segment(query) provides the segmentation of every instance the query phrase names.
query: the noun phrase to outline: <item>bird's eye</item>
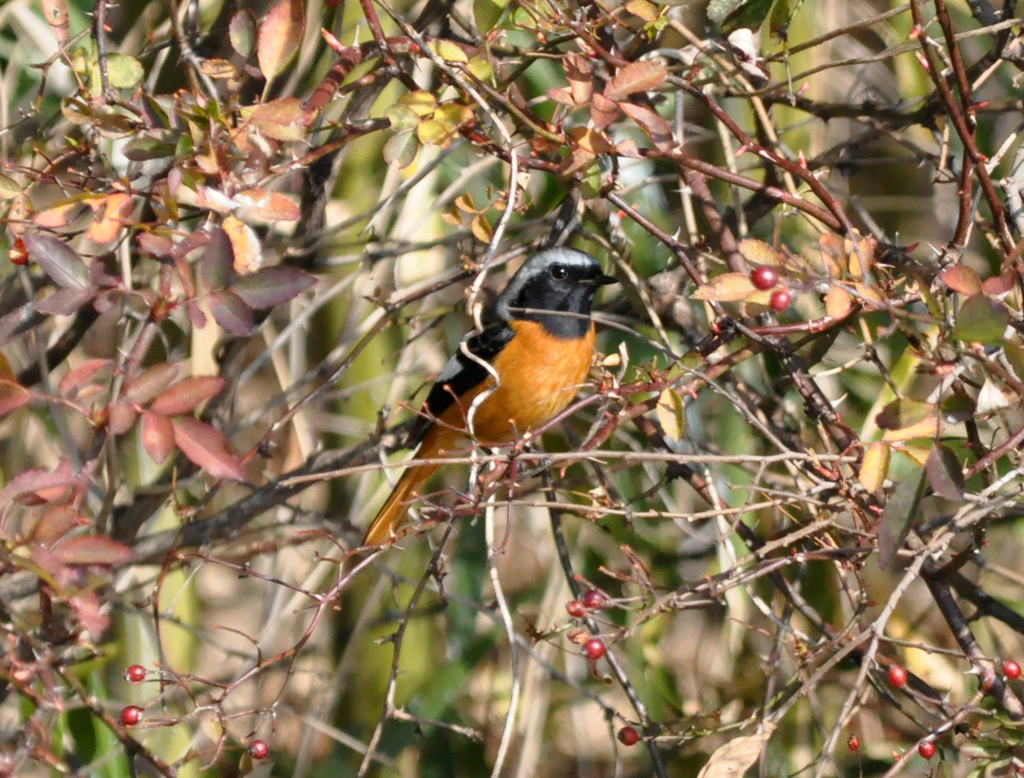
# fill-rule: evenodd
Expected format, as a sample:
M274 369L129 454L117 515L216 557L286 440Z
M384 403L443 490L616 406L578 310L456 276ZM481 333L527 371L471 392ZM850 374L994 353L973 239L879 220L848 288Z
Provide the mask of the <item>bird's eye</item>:
M550 273L551 277L557 280L564 280L568 275L568 270L564 265L555 264L550 267Z

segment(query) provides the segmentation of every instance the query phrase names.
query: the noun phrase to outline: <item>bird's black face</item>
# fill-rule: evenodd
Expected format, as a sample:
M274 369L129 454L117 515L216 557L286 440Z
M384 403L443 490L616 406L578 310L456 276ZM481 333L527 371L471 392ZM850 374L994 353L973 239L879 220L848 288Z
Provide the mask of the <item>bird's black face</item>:
M552 335L564 339L582 338L590 328L590 315L594 296L600 286L616 282L614 278L604 275L597 260L584 252L563 248L553 248L536 253L523 265L510 282L498 300L498 313L504 320L525 319L540 322Z

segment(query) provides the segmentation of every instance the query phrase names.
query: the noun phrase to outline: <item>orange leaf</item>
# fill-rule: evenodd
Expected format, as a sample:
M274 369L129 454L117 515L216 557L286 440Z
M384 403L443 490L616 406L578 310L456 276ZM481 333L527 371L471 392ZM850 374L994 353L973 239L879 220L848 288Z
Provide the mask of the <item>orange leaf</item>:
M840 287L831 287L826 294L824 299L827 316L837 319L845 318L849 314L852 309L852 299L849 293Z
M297 51L302 39L304 28L304 10L302 0L275 0L259 28L257 57L260 69L268 81L277 76L285 67Z
M734 273L724 273L712 279L705 285L700 288L692 295L692 299L720 302L730 302L743 300L757 291L748 274Z
M233 266L238 275L246 275L257 271L262 265L262 254L259 239L254 231L234 216L229 216L224 219L223 228L229 239L233 254Z
M655 111L645 106L635 105L631 103L619 103L619 107L638 125L651 137L657 147L664 148L673 146L673 137L670 125Z
M944 269L939 275L939 279L949 288L955 292L969 296L978 294L982 292L982 283L976 272L970 268L960 265Z
M1 417L21 407L31 401L32 395L28 390L21 386L5 379L0 379L0 417Z
M246 209L253 217L265 221L295 221L300 219L301 213L297 205L288 197L279 193L257 188L243 191L235 195L234 200L239 206Z
M632 63L618 71L606 87L604 91L605 96L612 100L619 101L631 94L648 91L661 85L667 79L667 71L663 66L648 60Z
M41 0L42 6L46 20L59 43L63 44L67 41L69 34L69 13L65 0Z
M104 209L99 219L93 221L86 233L86 237L98 244L105 244L115 239L131 214L133 206L132 198L126 193L116 192L104 198Z
M107 537L91 535L71 538L62 542L54 548L53 553L57 560L64 564L103 565L111 565L124 563L131 558L131 549L122 543Z
M37 225L44 228L53 229L64 227L71 221L72 217L71 212L82 204L80 198L69 202L65 202L35 213L32 217L32 221Z
M574 53L570 53L565 56L564 65L565 73L569 83L569 87L573 100L577 106L590 102L592 91L592 81L590 65L582 55Z

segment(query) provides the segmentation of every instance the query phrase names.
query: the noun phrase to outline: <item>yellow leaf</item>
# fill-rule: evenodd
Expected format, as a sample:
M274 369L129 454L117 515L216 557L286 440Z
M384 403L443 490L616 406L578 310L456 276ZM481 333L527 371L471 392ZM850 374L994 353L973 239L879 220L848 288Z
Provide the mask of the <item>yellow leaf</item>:
M451 41L447 40L438 40L428 43L428 48L437 56L446 61L453 62L466 63L469 61L467 55L458 45Z
M656 408L657 416L666 436L671 439L677 441L681 439L686 430L685 405L681 396L674 389L666 388L660 395Z
M765 266L779 267L783 264L777 252L768 244L763 241L752 239L745 239L740 241L737 248L740 254L751 264Z
M891 448L884 443L876 442L871 444L866 448L859 474L859 480L866 490L873 492L880 488L888 474L891 457Z
M883 441L888 442L905 441L920 438L937 438L941 435L946 426L938 419L932 416L905 427L893 430L888 430L883 433Z
M418 90L406 94L399 98L398 103L407 107L412 110L415 114L421 117L431 115L436 108L438 104L436 99L433 94L422 90Z

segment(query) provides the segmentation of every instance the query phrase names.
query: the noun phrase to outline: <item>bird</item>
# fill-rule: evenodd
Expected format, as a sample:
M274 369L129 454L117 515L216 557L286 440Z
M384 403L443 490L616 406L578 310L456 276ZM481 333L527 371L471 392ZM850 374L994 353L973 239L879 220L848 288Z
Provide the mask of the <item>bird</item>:
M566 408L581 388L593 361L595 333L590 311L598 288L618 281L603 272L597 259L585 252L567 247L551 247L536 252L526 260L499 295L486 327L464 339L437 377L409 434L409 444L420 443L401 478L365 533L363 546L379 546L388 542L401 525L417 492L442 465L422 462L457 455L457 448L473 441L489 448L502 446L545 423ZM486 391L484 398L474 405L474 400Z

